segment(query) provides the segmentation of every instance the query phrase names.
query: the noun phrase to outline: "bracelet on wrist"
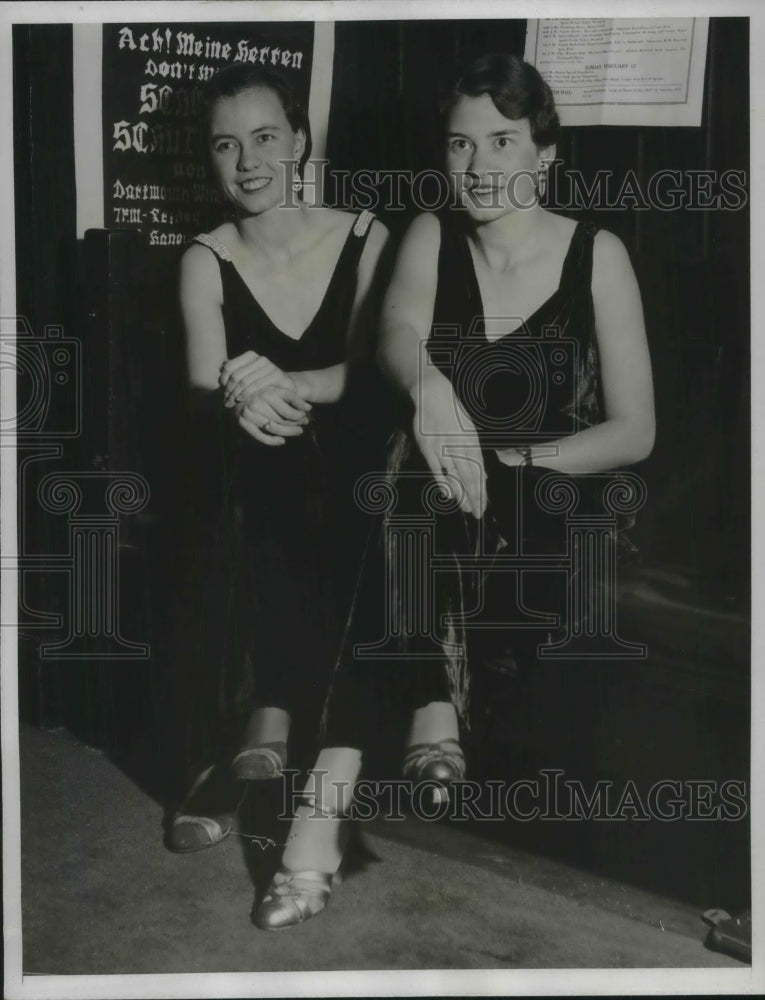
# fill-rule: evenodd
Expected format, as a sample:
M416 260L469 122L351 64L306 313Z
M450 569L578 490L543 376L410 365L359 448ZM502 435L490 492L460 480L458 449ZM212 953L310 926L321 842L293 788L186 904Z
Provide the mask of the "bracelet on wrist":
M531 448L530 446L515 447L514 450L517 454L521 455L523 460L521 464L525 466L533 466L533 458Z

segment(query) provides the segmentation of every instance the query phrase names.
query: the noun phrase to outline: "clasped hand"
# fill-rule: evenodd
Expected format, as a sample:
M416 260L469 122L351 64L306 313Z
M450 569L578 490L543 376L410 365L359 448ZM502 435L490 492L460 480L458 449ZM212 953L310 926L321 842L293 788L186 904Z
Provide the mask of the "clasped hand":
M245 431L261 443L272 446L285 444L287 438L301 435L312 406L301 394L299 382L297 378L281 370L267 358L252 351L248 351L243 354L227 361L221 367L219 382L224 392L224 405L228 408L234 408L240 425Z
M451 382L436 370L430 370L422 376L413 394L416 409L413 426L414 437L435 479L446 495L452 496L459 504L462 510L478 518L482 517L486 507L486 480L480 442L474 426L456 397Z

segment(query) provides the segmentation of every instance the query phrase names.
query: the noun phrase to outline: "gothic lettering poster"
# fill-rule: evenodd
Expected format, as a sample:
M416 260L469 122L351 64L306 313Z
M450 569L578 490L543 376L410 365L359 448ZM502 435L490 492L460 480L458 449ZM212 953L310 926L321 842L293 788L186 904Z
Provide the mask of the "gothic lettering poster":
M219 68L233 62L278 69L290 79L306 108L309 103L314 30L311 22L255 24L208 23L176 24L144 24L104 25L102 47L102 93L104 152L104 217L109 228L139 228L150 247L176 246L207 228L221 208L214 186L210 184L200 149L198 129L200 86Z

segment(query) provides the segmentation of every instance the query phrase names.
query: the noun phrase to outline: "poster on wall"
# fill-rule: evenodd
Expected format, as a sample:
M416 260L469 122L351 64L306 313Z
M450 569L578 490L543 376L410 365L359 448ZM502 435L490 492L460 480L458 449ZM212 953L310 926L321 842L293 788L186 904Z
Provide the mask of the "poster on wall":
M288 23L241 22L107 24L103 28L102 55L104 206L104 227L118 229L137 229L143 233L148 248L176 247L219 223L221 216L220 195L209 181L204 150L199 140L198 120L203 85L218 69L235 62L279 71L291 81L304 108L309 105L315 25L297 21Z
M552 88L563 125L700 126L701 120L708 26L708 18L576 18L528 20L525 58L541 72Z

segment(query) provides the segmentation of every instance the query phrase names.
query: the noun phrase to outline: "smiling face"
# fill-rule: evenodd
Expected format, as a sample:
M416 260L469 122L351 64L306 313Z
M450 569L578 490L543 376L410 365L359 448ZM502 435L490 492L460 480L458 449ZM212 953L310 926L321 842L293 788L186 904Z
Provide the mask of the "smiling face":
M302 130L293 132L278 95L267 87L246 89L232 96L219 98L210 111L210 150L212 165L224 195L242 215L257 215L284 202L287 190L296 175L290 161L299 161L305 148L305 136Z
M490 221L517 210L531 207L536 203L535 182L541 161L554 157L554 147L539 149L532 139L528 119L508 119L499 111L487 93L475 97L463 96L454 104L447 121L446 167L460 202L475 221Z

